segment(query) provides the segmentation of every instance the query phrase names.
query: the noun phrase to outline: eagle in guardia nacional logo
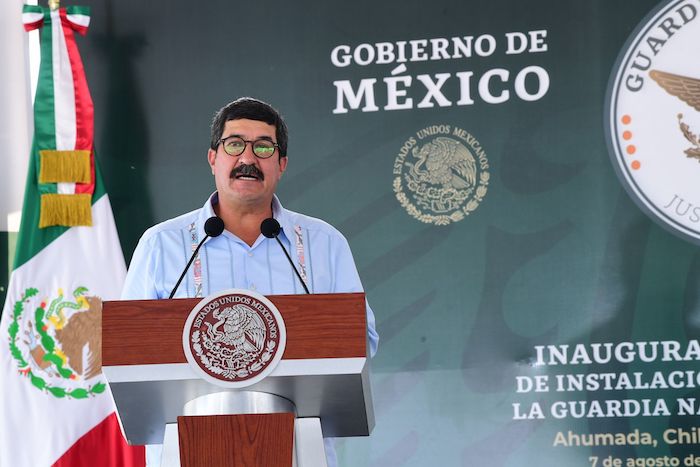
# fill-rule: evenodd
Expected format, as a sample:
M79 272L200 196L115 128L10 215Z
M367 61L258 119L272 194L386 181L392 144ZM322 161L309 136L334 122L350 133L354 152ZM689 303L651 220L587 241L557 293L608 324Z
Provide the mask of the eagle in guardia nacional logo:
M11 321L8 329L10 352L17 364L18 370L36 388L58 398L85 399L105 391L106 385L101 379L101 322L102 304L98 298L87 296L88 288L78 286L69 297L65 297L63 289L59 289L53 298L42 295L37 288L27 288L13 305Z
M228 387L243 387L251 385L261 380L272 372L283 355L286 342L286 330L281 315L275 306L264 296L247 290L231 289L205 298L190 312L183 331L183 347L188 361L198 374L212 383Z
M661 4L645 18L632 34L621 51L610 78L606 100L606 137L611 160L621 182L635 203L653 220L671 232L695 243L700 243L700 141L697 131L700 127L700 62L694 59L700 39L700 3L689 0L668 0Z
M700 79L672 74L658 70L651 70L648 75L671 95L677 97L700 113ZM687 141L694 145L684 151L687 157L696 159L700 163L700 142L697 135L693 133L689 125L683 122L683 113L677 115L680 131Z

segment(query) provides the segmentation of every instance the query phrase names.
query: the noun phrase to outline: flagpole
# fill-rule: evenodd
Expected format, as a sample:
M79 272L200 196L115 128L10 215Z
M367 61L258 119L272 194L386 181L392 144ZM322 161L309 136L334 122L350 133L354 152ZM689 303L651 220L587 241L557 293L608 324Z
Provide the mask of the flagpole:
M48 0L48 4L49 8L53 11L59 9L60 5L60 0Z

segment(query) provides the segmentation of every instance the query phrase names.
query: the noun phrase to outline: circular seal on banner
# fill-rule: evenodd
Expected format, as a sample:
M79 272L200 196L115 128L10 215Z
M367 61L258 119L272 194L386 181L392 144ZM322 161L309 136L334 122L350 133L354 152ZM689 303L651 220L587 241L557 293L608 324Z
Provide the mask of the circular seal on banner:
M622 183L634 201L654 220L668 230L696 243L700 243L700 107L700 62L694 58L700 38L700 6L696 1L672 0L664 3L646 17L631 36L620 53L609 83L606 99L606 137L611 160Z
M237 388L249 386L263 379L272 372L282 357L286 343L286 329L281 315L275 306L265 297L252 291L239 289L229 289L202 299L189 314L183 330L183 347L187 360L197 373L210 382L222 386Z
M431 125L417 132L403 143L394 162L394 172L393 188L397 199L403 208L413 217L421 222L442 225L460 221L477 209L487 193L490 175L488 171L489 165L486 152L477 138L467 131L453 125Z

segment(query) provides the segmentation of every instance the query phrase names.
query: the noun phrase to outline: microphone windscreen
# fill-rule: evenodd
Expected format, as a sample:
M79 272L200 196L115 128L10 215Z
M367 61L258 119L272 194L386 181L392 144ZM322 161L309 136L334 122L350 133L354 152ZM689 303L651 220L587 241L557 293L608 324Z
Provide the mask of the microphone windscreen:
M210 237L217 237L223 232L224 228L224 223L222 219L216 216L213 216L206 220L204 227L205 233Z
M281 231L281 227L279 223L276 219L272 218L266 218L261 224L260 228L263 235L268 238L273 238L277 236Z

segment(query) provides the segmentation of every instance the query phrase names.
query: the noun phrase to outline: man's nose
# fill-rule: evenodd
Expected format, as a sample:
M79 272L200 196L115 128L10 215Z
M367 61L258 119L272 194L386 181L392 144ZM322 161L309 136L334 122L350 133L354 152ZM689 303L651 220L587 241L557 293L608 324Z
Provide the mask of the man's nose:
M239 157L239 162L247 164L247 165L251 165L256 163L257 159L253 152L252 143L248 143L245 148L243 152Z

